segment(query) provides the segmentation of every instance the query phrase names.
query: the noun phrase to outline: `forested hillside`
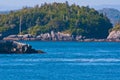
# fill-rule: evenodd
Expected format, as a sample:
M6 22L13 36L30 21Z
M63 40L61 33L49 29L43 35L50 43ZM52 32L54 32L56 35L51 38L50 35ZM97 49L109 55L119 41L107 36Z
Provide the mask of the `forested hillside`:
M19 34L19 26L21 26L22 34L28 34L38 35L42 33L45 33L53 31L56 32L60 31L58 32L68 33L74 35L81 35L86 37L87 38L106 38L108 35L108 31L111 27L112 29L112 25L107 17L102 14L101 14L94 9L93 8L85 7L81 7L77 5L73 4L74 5L69 5L67 1L66 3L55 3L49 4L45 3L45 4L40 6L36 5L36 6L32 8L24 7L23 9L16 11L12 11L8 14L1 14L0 17L0 31L1 33L4 32L12 34Z

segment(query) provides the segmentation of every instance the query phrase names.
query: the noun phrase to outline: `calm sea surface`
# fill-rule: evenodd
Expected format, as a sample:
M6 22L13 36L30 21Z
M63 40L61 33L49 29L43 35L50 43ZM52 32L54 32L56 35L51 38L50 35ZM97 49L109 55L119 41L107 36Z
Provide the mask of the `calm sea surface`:
M106 42L48 42L30 41L24 42L25 43L27 43L33 46L33 48L38 49L40 49L46 52L46 54L17 54L19 55L13 54L11 55L7 54L3 55L5 54L0 55L0 80L120 80L120 43Z

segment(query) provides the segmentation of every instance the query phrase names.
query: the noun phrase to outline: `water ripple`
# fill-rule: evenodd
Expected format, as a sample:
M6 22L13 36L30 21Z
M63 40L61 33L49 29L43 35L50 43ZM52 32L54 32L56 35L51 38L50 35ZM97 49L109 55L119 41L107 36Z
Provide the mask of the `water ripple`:
M109 58L105 59L107 58L94 59L88 59L84 58L80 59L76 59L72 58L73 59L65 58L42 58L40 59L17 59L13 60L16 61L29 62L41 62L39 61L46 62L92 62L90 63L95 62L120 62L120 59L114 58Z

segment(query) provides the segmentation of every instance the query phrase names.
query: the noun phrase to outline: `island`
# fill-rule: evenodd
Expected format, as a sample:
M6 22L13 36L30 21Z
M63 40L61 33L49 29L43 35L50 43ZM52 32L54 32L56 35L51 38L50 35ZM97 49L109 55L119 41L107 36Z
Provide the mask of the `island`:
M83 41L87 42L92 41L100 41L98 42L105 41L120 41L119 35L119 31L116 27L117 24L113 24L109 21L112 21L102 12L98 11L93 8L91 8L88 6L81 6L74 4L69 5L68 2L63 3L59 3L53 2L55 3L46 3L42 5L41 6L37 5L33 7L25 7L21 9L16 11L12 11L7 14L0 14L0 39L7 40L19 41L20 40L28 40L47 41ZM113 37L117 35L119 37ZM113 29L115 28L116 30Z
M16 37L16 38L25 40L32 40L36 39L41 40L45 40L50 41L48 40L55 41L61 40L63 41L76 40L80 41L84 39L106 39L109 34L108 30L112 28L112 25L109 19L104 15L93 8L91 8L88 6L79 6L75 4L73 4L69 5L68 2L63 3L59 3L53 2L55 3L46 3L42 5L41 6L37 5L33 7L25 7L22 9L16 11L12 11L8 14L1 14L0 17L0 34L1 34L5 37L9 37L6 39L10 39L11 37L15 37L15 36L10 36L11 35L24 35L26 36L16 36ZM29 35L25 35L27 34L29 34ZM26 38L27 37L29 38Z
M0 41L0 54L13 54L11 53L20 54L26 54L39 53L45 53L43 51L39 50L37 50L33 49L31 45L25 44L15 41Z

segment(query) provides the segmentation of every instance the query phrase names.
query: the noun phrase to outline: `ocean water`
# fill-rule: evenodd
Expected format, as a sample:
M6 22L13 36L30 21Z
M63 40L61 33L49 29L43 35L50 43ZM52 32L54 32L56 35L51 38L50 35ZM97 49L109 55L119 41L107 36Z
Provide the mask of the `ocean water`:
M1 54L0 57L0 80L120 80L120 43L114 42L48 42L30 41L24 41L24 43L27 43L33 46L33 48L38 49L40 49L46 52L45 54Z

